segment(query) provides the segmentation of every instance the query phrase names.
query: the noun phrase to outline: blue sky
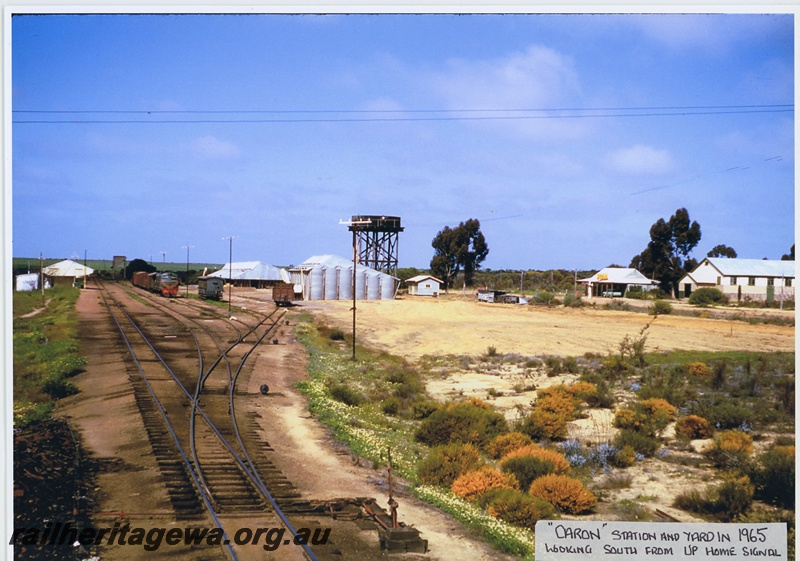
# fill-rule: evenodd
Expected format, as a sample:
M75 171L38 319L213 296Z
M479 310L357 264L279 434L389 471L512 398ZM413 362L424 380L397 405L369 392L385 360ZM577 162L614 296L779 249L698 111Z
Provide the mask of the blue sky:
M433 253L431 241L441 228L478 217L491 252L483 265L495 269L597 269L613 263L625 266L648 245L650 225L684 207L701 226L702 240L692 255L701 259L717 243L732 246L742 258L781 258L794 241L794 15L640 15L183 15L20 15L12 16L13 256L110 258L115 256L184 262L188 243L192 261L226 262L232 234L234 260L259 260L278 265L297 264L316 254L350 255L351 235L338 221L357 214L400 215L405 231L399 236L399 266L427 268Z

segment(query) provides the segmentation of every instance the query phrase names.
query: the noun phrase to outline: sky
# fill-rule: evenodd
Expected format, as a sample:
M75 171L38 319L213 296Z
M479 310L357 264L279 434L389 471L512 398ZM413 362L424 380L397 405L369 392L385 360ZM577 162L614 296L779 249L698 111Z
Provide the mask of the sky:
M319 254L352 255L352 236L343 222L355 214L400 216L405 229L398 237L399 267L428 268L434 251L430 243L441 229L477 217L490 250L483 269L598 269L613 264L625 266L647 246L651 225L685 207L701 227L702 239L691 255L699 260L719 243L734 248L740 258L779 259L794 242L794 30L792 13L754 14L542 14L116 15L15 15L11 17L12 185L12 255L18 257L111 259L114 255L168 262L194 262L227 263L232 235L233 261L260 261L279 266L295 265Z

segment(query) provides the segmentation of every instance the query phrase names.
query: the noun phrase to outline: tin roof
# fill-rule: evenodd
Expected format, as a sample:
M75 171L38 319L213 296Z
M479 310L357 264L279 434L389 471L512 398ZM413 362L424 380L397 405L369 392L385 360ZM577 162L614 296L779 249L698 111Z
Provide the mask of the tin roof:
M579 280L583 283L604 283L627 284L650 285L655 282L647 278L635 268L620 268L608 267L599 271L591 277Z
M708 262L712 265L724 276L742 276L765 277L795 277L795 261L746 259L730 258L707 258L703 260Z
M353 264L353 260L333 254L324 254L310 257L298 266L292 268L292 270L310 270L319 267L327 268L328 267L338 267L348 269L352 269ZM356 267L356 271L360 273L362 272L370 276L375 275L384 275L393 278L398 278L383 272L373 269L359 263Z
M441 284L443 281L433 276L429 275L419 275L406 279L405 283L419 283L429 279L433 280Z
M250 261L246 262L235 262L231 264L226 263L221 270L209 274L210 277L219 277L225 279L231 278L237 280L272 280L288 282L289 277L285 269L257 261Z

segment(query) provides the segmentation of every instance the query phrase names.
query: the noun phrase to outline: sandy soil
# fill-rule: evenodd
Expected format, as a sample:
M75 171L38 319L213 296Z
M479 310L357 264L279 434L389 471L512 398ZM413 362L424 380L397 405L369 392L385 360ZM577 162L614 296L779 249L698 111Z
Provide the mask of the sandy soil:
M500 354L512 353L528 356L554 355L581 356L588 352L606 354L617 350L619 342L627 335L634 337L648 324L647 352L686 349L718 351L729 350L746 350L793 351L795 347L794 327L770 325L753 325L742 321L698 318L670 315L653 316L642 313L583 308L544 307L480 303L455 297L437 298L407 297L392 301L358 301L357 306L357 339L377 348L412 359L427 355L465 354L477 357L493 345ZM348 332L352 331L352 302L325 301L321 302L304 302L301 306L325 317L327 321Z

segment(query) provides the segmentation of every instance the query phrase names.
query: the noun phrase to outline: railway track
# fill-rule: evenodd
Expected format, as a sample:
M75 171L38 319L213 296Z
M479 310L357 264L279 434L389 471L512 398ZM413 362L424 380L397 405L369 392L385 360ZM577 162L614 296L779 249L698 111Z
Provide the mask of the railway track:
M274 312L263 317L249 316L249 323L225 324L221 333L204 324L207 320L169 309L169 305L148 298L149 311L128 312L118 286L102 286L102 297L126 345L139 376L132 378L136 400L177 520L199 521L210 518L214 525L226 531L224 550L225 558L238 559L252 554L254 548L237 547L230 535L234 519L255 518L279 521L293 538L298 534L283 509L302 514L325 512L326 506L299 500L300 494L263 453L270 448L267 443L251 457L239 428L235 411L236 381L248 364L247 358L274 330L284 314ZM314 551L307 543L291 548L302 553L302 558L311 559L341 558L339 549L331 543ZM249 422L252 442L255 430ZM181 369L171 367L176 363L184 365Z

